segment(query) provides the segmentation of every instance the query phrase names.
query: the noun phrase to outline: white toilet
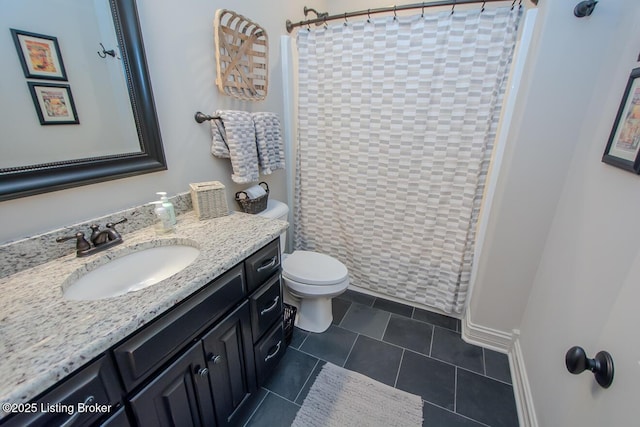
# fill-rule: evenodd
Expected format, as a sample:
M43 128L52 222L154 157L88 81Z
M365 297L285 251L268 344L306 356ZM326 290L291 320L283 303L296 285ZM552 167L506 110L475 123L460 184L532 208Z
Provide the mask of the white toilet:
M304 330L317 333L323 332L329 328L333 319L331 299L345 292L349 283L348 272L346 266L336 259L327 255L309 251L294 251L291 255L284 254L286 231L280 235L280 244L282 252L282 275L284 284L285 298L298 308L296 326ZM280 201L269 199L266 209L257 215L269 218L287 220L289 210L288 206ZM287 291L293 299L287 297Z

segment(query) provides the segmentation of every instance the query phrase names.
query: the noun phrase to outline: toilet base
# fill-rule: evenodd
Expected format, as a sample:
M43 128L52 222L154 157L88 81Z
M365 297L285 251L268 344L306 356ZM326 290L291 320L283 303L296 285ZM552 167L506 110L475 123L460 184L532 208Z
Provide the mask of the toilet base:
M296 325L299 328L308 332L321 333L327 330L333 321L331 298L325 297L315 297L313 298L302 298L300 301L300 307L297 314Z

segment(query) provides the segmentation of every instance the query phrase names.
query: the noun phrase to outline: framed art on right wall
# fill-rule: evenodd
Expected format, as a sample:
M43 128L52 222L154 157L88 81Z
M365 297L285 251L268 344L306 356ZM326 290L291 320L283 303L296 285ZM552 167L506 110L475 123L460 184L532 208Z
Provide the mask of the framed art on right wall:
M635 173L640 175L640 68L636 68L631 72L608 142L601 161Z

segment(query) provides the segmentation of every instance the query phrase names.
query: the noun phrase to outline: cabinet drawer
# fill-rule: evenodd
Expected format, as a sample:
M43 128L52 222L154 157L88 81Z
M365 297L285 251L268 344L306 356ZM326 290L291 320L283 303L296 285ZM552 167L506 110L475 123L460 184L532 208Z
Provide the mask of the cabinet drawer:
M103 356L45 394L40 398L28 404L28 408L36 409L34 413L22 413L7 420L5 426L40 426L63 425L68 427L89 425L107 414L115 411L115 406L120 400L121 392L113 362L109 356ZM79 410L80 404L86 404L83 409ZM95 406L93 405L110 405L110 407ZM94 406L96 411L90 411ZM100 410L109 408L106 412Z
M279 238L267 245L245 260L245 265L247 280L247 285L248 293L251 293L266 281L270 277L280 269L281 262L280 257Z
M273 277L264 285L250 297L251 317L253 335L254 343L258 340L274 322L277 319L282 318L282 313L283 307L282 303L281 276L278 274Z
M255 346L256 370L258 382L258 386L263 385L270 375L284 354L286 347L284 340L284 332L282 322L278 322Z
M177 352L200 331L211 324L243 298L245 294L244 272L242 265L238 265L194 295L152 323L119 346L114 349L115 358L123 380L126 390L130 391Z

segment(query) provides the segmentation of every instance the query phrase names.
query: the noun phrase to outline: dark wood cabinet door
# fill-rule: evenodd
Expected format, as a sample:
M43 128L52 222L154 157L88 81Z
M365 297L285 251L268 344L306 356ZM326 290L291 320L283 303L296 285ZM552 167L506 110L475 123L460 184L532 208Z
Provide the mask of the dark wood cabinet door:
M203 343L209 371L209 375L218 424L220 427L234 424L235 417L240 414L243 403L247 401L250 394L256 389L255 368L252 343L251 323L249 305L245 302L230 314L219 324L203 337Z
M137 394L131 401L131 407L136 419L136 424L141 427L150 426L156 427L173 426L204 426L209 427L216 426L213 405L213 399L209 385L208 374L201 343L198 341Z

